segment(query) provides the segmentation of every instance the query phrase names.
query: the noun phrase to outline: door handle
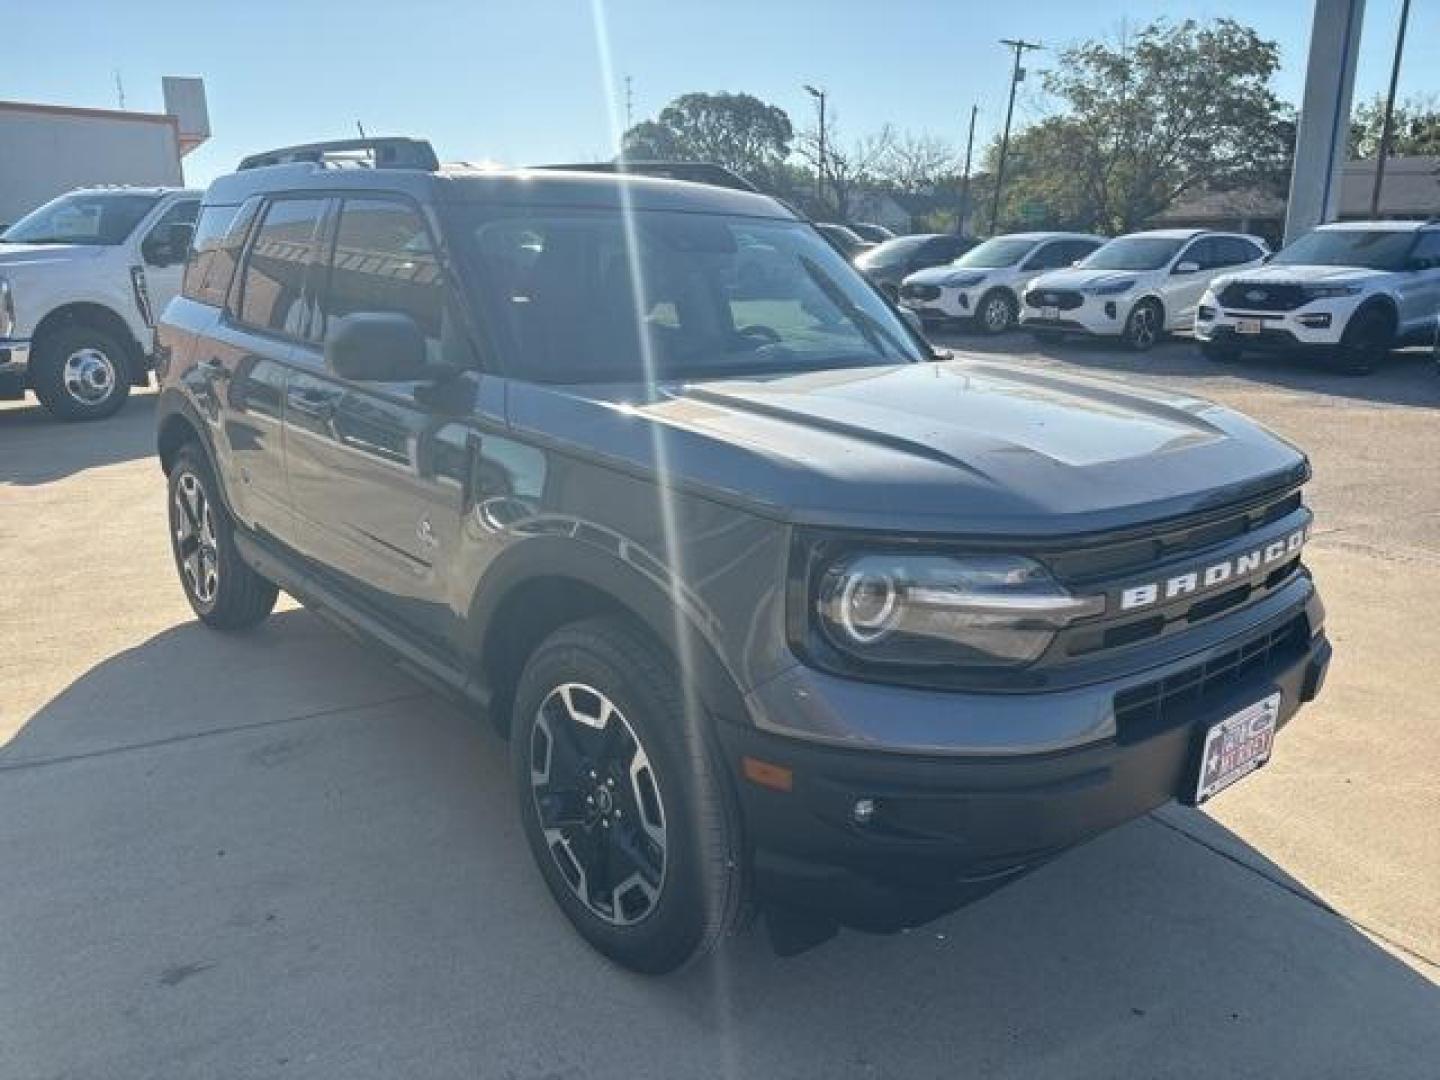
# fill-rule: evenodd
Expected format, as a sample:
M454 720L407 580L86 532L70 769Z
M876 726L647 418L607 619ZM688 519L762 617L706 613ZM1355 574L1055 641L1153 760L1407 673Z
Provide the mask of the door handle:
M338 407L336 396L313 390L296 390L289 395L290 407L296 412L327 423L333 419Z

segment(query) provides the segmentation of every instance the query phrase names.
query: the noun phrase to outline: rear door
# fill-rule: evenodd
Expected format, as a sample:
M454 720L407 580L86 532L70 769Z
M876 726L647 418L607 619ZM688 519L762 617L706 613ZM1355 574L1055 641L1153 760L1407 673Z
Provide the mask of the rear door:
M356 312L399 312L413 317L426 337L430 360L473 364L473 357L448 292L432 231L417 207L404 198L368 197L341 200L333 228L328 230L317 319L293 355L285 405L287 466L302 555L380 616L405 625L443 653L451 647L458 617L450 590L468 492L466 482L478 439L466 425L478 395L478 375L470 371L439 389L433 384L413 382L360 382L343 379L325 367L323 345L326 327Z
M1424 337L1426 343L1434 342L1437 316L1440 311L1440 229L1420 231L1410 256L1413 269L1405 273L1398 289L1401 326L1402 333Z

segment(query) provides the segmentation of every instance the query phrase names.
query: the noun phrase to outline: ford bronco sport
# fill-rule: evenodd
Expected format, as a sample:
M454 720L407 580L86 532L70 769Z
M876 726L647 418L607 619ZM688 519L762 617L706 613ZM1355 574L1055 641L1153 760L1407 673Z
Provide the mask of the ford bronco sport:
M708 950L750 910L762 911L779 946L797 948L841 925L883 931L918 924L1011 881L1077 843L1170 801L1200 802L1267 761L1276 730L1319 691L1330 655L1319 597L1301 557L1309 526L1303 454L1240 415L1198 400L934 352L809 224L764 195L667 179L559 171L442 169L423 141L370 140L293 148L253 157L207 191L182 291L163 316L158 441L178 576L198 617L223 631L259 624L283 590L374 640L420 677L495 719L510 737L518 812L544 883L581 935L631 969L663 973Z

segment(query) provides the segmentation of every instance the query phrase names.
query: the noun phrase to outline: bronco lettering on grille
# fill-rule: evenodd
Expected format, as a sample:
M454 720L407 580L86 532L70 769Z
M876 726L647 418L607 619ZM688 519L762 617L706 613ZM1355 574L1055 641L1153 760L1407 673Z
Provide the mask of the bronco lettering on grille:
M1134 610L1214 588L1291 557L1299 551L1306 541L1309 525L1262 546L1233 557L1167 578L1121 589L1121 611Z

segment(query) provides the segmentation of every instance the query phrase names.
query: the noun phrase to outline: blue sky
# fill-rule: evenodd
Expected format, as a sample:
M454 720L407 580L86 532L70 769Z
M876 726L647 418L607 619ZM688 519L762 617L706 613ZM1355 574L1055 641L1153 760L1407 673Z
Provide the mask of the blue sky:
M623 120L623 75L632 76L636 120L652 115L672 97L690 90L747 91L782 106L800 126L814 115L802 82L826 87L842 136L852 138L888 123L961 141L970 103L981 104L978 145L1002 124L1009 56L996 39L1019 36L1057 46L1144 23L1159 15L1205 18L1233 14L1280 43L1284 61L1276 89L1292 102L1300 95L1312 10L1310 0L1147 2L1143 0L1031 0L1013 6L991 0L600 0L614 78L606 82L590 0L224 0L0 0L0 98L97 107L115 106L114 71L121 73L130 109L160 110L162 74L199 75L206 79L214 138L186 160L187 180L203 184L249 152L280 144L352 135L357 118L372 133L428 135L444 159L497 160L516 164L602 155L612 146L608 94L615 92ZM1401 94L1440 93L1440 4L1414 3ZM1356 98L1384 90L1400 0L1369 0ZM1016 119L1038 114L1037 102L1021 96ZM1037 71L1048 63L1043 52L1028 62Z

